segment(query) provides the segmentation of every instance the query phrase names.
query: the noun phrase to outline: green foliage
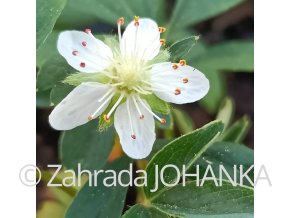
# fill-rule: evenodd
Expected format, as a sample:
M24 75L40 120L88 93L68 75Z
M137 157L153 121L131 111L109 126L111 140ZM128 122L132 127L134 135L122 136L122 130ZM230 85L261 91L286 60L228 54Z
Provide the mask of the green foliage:
M246 116L244 116L244 117L237 121L230 127L227 129L221 138L221 140L225 141L234 142L238 143L243 141L243 140L247 134L251 125L251 123L250 119Z
M178 185L168 189L163 192L162 195L157 196L152 202L152 204L171 215L175 215L179 217L201 217L205 218L218 217L234 218L245 217L253 217L254 190L251 188L243 186L238 186L234 187L228 182L224 181L222 187L218 187L211 181L206 181L202 187L196 187L196 181L188 182L185 187Z
M37 0L36 3L36 48L39 48L44 42L48 36L52 31L54 26L64 7L66 3L66 0Z
M221 163L233 179L236 173L237 182L239 182L240 176L240 170L238 166L241 165L246 169L249 169L254 162L254 151L246 146L240 144L229 142L216 142L205 152L202 155L196 162L195 164L200 166L200 171L204 171L206 167L210 164L212 166L213 172L216 177L219 177L219 167ZM249 175L252 180L254 179L253 171ZM233 166L237 164L237 172L235 173ZM244 181L245 185L247 181Z
M108 217L120 217L123 209L126 195L128 187L123 187L119 185L115 187L106 187L103 183L103 179L107 176L105 173L101 173L97 179L97 183L95 187L91 187L88 181L86 184L81 190L76 197L67 211L65 218L80 218L87 217L85 218ZM129 164L129 160L127 158L123 158L106 165L105 170L114 170L118 174L122 170L128 169ZM128 174L124 174L124 177L122 177L124 183L128 183L129 179Z
M135 15L142 17L149 17L155 20L160 21L164 20L163 0L121 0L116 4L116 0L68 0L68 6L65 8L64 13L60 18L58 25L59 27L64 28L80 27L81 26L91 24L95 21L101 21L106 22L113 25L116 25L116 22L119 17L124 16L126 24L132 21Z
M181 134L186 134L194 130L195 128L195 124L194 124L192 119L187 113L182 110L175 108L171 110L173 111L172 112L173 116L176 123L176 125L179 130Z
M145 99L150 106L151 108L154 112L166 115L170 113L170 109L169 104L162 100L157 97L156 95L152 94L150 95L143 95L142 98Z
M242 0L223 0L215 1L213 5L212 0L178 0L175 7L169 23L170 31L183 27L196 24L204 20L206 20L235 6L242 2Z
M220 106L219 110L217 114L216 119L221 120L224 124L224 128L226 129L228 127L232 120L234 113L234 102L232 98L228 97L226 97Z
M83 169L92 170L96 170L102 167L105 163L108 157L114 143L115 133L114 128L109 128L108 130L101 133L96 131L98 121L94 120L87 124L76 128L72 130L66 131L63 134L60 141L60 158L62 162L67 168L72 169L77 169L77 164L80 163Z
M132 207L127 211L126 212L122 217L123 218L137 218L135 217L142 218L168 218L168 215L165 213L164 213L155 207L152 206L148 207L142 206L144 205L137 204Z
M185 58L186 56L190 51L196 43L197 41L197 37L195 36L191 36L186 38L185 38L176 42L170 46L169 50L170 54L170 58L171 62L177 62L181 59Z
M253 72L254 68L254 46L252 41L227 41L229 42L224 42L210 47L206 52L195 59L194 62L195 66L201 68L206 67L204 68L222 71L247 72Z
M161 149L151 160L148 164L146 169L148 176L148 183L146 187L144 187L144 192L148 198L152 198L158 195L163 189L164 185L159 181L160 189L156 192L149 192L154 187L156 178L154 173L155 169L155 165L158 165L159 169L168 164L173 164L181 170L184 164L187 168L191 166L196 159L205 151L223 130L223 124L218 121L213 121L202 128L198 129L193 132L176 139ZM168 183L172 183L177 180L176 173L174 169L170 168L167 172L165 180Z
M57 84L61 82L69 75L76 71L72 67L67 64L66 60L61 57L58 55L55 57L51 58L44 63L40 69L38 74L37 77L37 86L38 90L43 91L51 89Z

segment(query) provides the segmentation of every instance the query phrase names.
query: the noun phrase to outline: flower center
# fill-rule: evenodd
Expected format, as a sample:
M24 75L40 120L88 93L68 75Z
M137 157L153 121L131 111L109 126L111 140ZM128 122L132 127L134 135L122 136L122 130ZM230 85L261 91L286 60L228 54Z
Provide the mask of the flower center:
M111 77L111 82L112 86L115 86L117 90L124 92L124 91L129 94L134 93L146 94L150 94L150 92L146 90L150 87L148 86L150 80L150 76L145 63L140 63L140 61L136 60L133 58L125 58L119 57L121 58L117 58L115 62L112 66L110 70L111 74L110 79Z

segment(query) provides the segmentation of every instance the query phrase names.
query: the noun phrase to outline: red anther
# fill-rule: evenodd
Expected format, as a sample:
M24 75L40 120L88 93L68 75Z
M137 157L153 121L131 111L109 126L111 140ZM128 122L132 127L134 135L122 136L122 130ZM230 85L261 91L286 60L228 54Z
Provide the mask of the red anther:
M117 20L117 24L122 26L123 24L124 26L124 19L125 18L121 17Z
M160 122L162 123L160 124L166 124L166 119L162 118Z
M166 43L166 40L164 39L160 39L160 42L163 47Z
M103 116L105 117L103 117L106 122L109 123L110 121L110 120L109 116L105 115Z
M78 51L74 51L73 50L72 55L76 56L78 53Z
M139 22L134 22L134 24L136 27L139 26Z
M87 28L86 30L85 28L85 31L87 34L91 33L91 29Z
M82 47L83 45L85 47L87 44L84 40L82 43Z
M175 62L174 64L173 62L172 67L174 70L178 69L178 66Z
M80 62L80 67L84 68L85 67L85 63L83 61L81 64Z
M138 117L142 120L143 118L144 120L144 115L143 114Z
M164 27L160 27L158 28L160 33L164 33L166 30L166 28Z
M134 134L132 134L131 137L132 139L136 139L136 135Z
M183 83L188 83L189 79L188 81L188 78L184 78L183 81Z
M93 116L90 115L88 118L88 122L89 121L93 120Z
M175 91L175 95L180 95L181 94L181 90L180 89L176 89Z
M179 63L181 66L185 66L186 64L186 60L183 59L179 61Z

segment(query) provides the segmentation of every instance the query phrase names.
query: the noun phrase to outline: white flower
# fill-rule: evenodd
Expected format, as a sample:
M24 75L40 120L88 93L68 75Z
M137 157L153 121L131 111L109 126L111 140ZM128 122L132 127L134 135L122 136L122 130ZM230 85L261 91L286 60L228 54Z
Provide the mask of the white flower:
M152 60L159 54L160 48L165 41L160 38L160 32L164 32L164 28L159 28L152 19L135 17L134 21L129 24L121 36L121 25L123 25L123 18L118 19L118 26L119 46L111 48L93 36L89 29L84 32L76 31L65 31L60 34L57 45L58 50L71 66L81 72L88 73L96 73L103 74L108 78L108 82L104 84L97 82L84 82L71 91L62 102L57 105L49 116L49 121L52 127L59 130L68 130L84 124L102 114L109 104L114 95L120 96L114 105L104 117L108 121L114 112L114 126L119 136L122 147L125 153L129 156L136 159L140 159L144 158L150 154L155 138L155 127L154 118L163 123L167 121L159 117L152 111L150 105L141 96L154 94L161 99L167 102L178 104L190 103L198 100L205 96L209 89L209 83L207 79L203 74L193 67L187 66L185 60L181 60L179 64L166 62L152 64Z

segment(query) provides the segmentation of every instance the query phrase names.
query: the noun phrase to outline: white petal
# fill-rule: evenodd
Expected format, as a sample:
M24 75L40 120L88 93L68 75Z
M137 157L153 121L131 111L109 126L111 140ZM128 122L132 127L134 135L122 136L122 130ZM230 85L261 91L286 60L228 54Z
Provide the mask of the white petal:
M84 124L88 122L88 117L94 113L100 106L103 102L98 102L99 99L107 93L110 88L108 85L97 83L84 83L78 86L71 91L54 109L50 115L49 118L50 125L55 129L60 130L68 130ZM110 101L108 101L100 111L95 115L97 116L101 114L105 110L108 105Z
M205 96L208 93L210 85L208 80L203 73L192 67L187 65L183 66L178 65L178 69L173 69L172 63L168 62L158 64L154 65L151 71L151 77L152 87L156 95L161 99L165 101L177 104L181 104L194 102L199 100ZM180 90L180 94L176 96L176 90ZM186 79L188 81L186 84Z
M102 71L110 65L113 55L111 49L105 44L101 41L92 36L87 33L79 31L65 31L60 34L58 39L57 46L59 52L67 61L72 67L81 72L94 73Z
M118 133L122 147L125 153L132 158L137 159L142 159L148 156L152 150L153 144L155 140L155 128L154 119L152 115L146 111L144 107L140 107L141 111L145 118L140 119L138 112L131 98L129 104L130 111L134 133L136 137L134 140L131 136L132 132L131 133L130 122L126 102L120 105L115 112L114 121L115 128ZM144 99L143 101L150 109L150 107Z
M151 60L159 53L160 47L160 34L157 23L152 20L147 18L139 19L139 26L135 26L133 21L128 25L123 34L121 42L121 51L124 56L131 57L135 57L140 60Z

